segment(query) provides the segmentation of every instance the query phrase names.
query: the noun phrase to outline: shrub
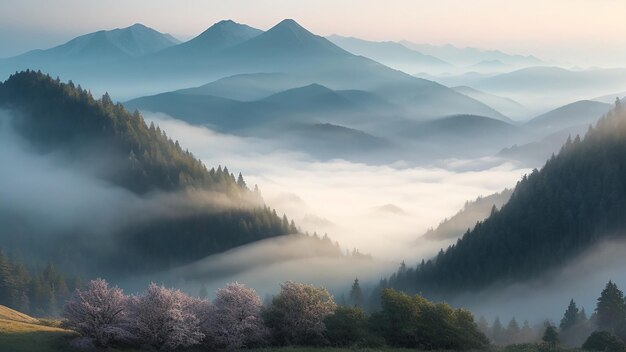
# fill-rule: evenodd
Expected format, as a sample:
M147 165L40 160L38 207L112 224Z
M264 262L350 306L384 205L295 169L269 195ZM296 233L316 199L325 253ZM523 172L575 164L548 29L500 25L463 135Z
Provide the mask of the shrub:
M216 347L230 349L238 349L244 347L248 347L262 345L266 338L268 333L261 316L262 304L260 299L255 290L248 288L241 284L237 283L230 283L224 288L217 291L213 306L206 322L203 326L207 339L211 343Z
M596 331L591 334L587 339L582 346L582 349L586 350L597 351L622 352L626 351L626 347L622 341L614 335L606 331Z
M270 329L275 343L282 345L319 345L327 343L324 334L326 327L324 323L325 318L333 314L336 308L336 304L328 291L323 288L318 288L311 285L296 283L289 281L281 285L281 292L273 298L272 303L264 313L265 322Z
M200 329L200 322L192 310L198 306L196 300L191 298L180 291L168 289L152 283L143 295L131 297L129 303L130 329L140 344L146 344L159 349L172 350L192 346L200 343L204 336Z
M96 346L105 347L113 343L126 340L130 337L127 331L126 320L126 313L125 309L128 300L121 289L117 287L109 287L106 281L102 279L98 279L90 282L85 290L76 289L75 294L66 304L63 315L66 319L65 326L92 340ZM86 344L83 338L82 343Z

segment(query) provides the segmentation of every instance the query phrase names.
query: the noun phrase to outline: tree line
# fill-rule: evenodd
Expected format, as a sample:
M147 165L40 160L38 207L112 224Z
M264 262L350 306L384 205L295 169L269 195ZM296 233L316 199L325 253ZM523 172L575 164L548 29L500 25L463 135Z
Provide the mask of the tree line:
M59 315L64 303L78 286L80 282L77 277L68 277L58 271L53 263L48 263L41 271L29 271L21 260L10 260L4 251L0 250L0 304L25 313L41 317L53 317Z
M0 214L0 226L4 227L0 245L10 245L36 257L54 261L66 271L75 271L80 267L79 275L92 277L99 276L116 277L149 273L188 263L206 256L261 239L297 233L298 229L295 223L266 206L257 187L249 187L240 172L237 176L224 165L209 169L190 152L174 141L158 126L146 123L139 112L129 112L119 103L114 103L108 93L96 100L89 91L70 81L66 83L39 72L27 70L13 74L0 85L0 107L12 111L11 125L30 145L34 151L70 161L67 165L78 165L81 171L90 170L97 177L141 196L161 192L179 192L180 196L203 194L213 198L224 197L228 207L214 209L190 200L185 210L147 221L132 222L103 239L95 239L78 230L42 235L40 229L30 230L28 214L22 217ZM93 240L103 240L103 245L96 245Z
M84 289L77 289L64 308L64 326L81 334L71 343L76 347L86 348L101 347L148 347L163 350L187 349L195 346L210 349L235 349L268 346L391 346L427 349L474 349L486 347L489 341L478 328L470 312L463 309L454 309L446 304L435 304L418 295L410 296L392 289L383 290L382 297L383 307L380 312L368 315L361 308L352 306L337 306L331 294L322 287L288 281L281 285L280 291L264 306L254 290L238 283L232 283L216 291L214 300L191 297L179 291L152 284L140 295L126 295L119 287L111 287L105 280L97 279L88 283Z
M457 292L482 289L495 282L503 284L531 279L543 274L549 269L563 264L604 237L611 236L626 228L626 112L618 98L613 110L599 120L595 127L590 127L584 139L578 136L567 141L558 154L551 157L540 171L536 169L519 181L507 203L499 210L494 207L489 217L468 230L458 241L429 260L423 260L414 267L401 266L396 273L380 282L380 288L389 287L409 292L420 292L432 299L444 299Z

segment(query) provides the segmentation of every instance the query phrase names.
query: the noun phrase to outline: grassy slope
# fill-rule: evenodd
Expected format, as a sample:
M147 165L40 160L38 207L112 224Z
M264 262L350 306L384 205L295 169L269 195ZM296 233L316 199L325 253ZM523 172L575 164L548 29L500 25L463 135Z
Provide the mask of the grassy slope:
M43 325L37 319L0 305L0 351L25 352L38 352L67 351L67 338L75 334L73 332L55 327Z

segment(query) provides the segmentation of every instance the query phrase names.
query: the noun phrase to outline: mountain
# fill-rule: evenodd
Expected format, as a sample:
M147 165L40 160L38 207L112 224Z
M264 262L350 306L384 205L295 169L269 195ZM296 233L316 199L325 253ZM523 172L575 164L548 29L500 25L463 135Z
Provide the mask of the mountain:
M223 20L216 23L200 34L192 39L188 41L159 52L154 56L161 57L166 57L174 59L183 57L194 60L202 60L212 54L244 42L261 34L263 31L246 25L237 23L231 20Z
M501 118L500 113L485 105L435 82L420 79L390 68L365 57L353 55L324 38L308 31L293 20L284 20L264 33L230 21L219 22L191 41L153 53L104 64L98 59L86 60L79 65L50 63L35 66L53 74L71 78L90 86L93 91L110 91L115 98L123 97L127 100L160 92L199 86L228 77L245 74L270 73L286 74L295 77L297 85L282 90L314 83L323 85L333 90L357 90L370 92L395 105L405 108L414 118L425 119L453 114L468 113ZM0 74L7 74L31 65L24 60L11 61L0 61ZM260 98L259 94L247 97L230 94L226 98ZM259 76L249 78L264 80ZM194 48L201 50L199 55Z
M2 134L13 130L20 140L10 144L14 137L3 135L3 161L18 159L19 180L27 182L28 187L10 186L11 176L2 179L3 195L16 200L11 207L0 206L0 225L4 230L0 246L14 248L41 261L52 260L71 272L79 271L90 276L126 277L130 275L154 273L193 261L224 250L262 239L296 232L295 225L266 206L258 193L249 189L242 176L237 179L225 166L209 170L196 158L154 125L147 126L140 114L129 112L106 95L100 100L95 100L88 91L32 71L16 73L0 86L0 107L4 110ZM37 190L42 187L47 190L43 199ZM46 214L53 214L52 220L46 220Z
M439 241L442 240L456 239L462 237L464 233L468 231L475 226L478 222L483 221L489 216L493 208L500 209L503 205L507 203L511 196L513 190L505 189L504 191L484 197L479 197L475 200L470 202L466 202L463 208L453 216L445 219L434 229L429 229L421 236L426 239Z
M467 86L458 86L451 88L456 91L479 101L491 107L507 116L516 117L524 116L526 108L514 100L509 98L487 93ZM503 120L507 122L513 122L509 117Z
M534 92L538 94L543 94L542 92L554 90L560 90L574 94L593 94L594 91L616 91L623 87L626 82L626 69L595 69L580 71L574 71L556 67L542 66L526 68L478 80L472 87L492 91L515 92Z
M297 58L317 59L333 57L337 55L343 55L345 51L324 38L313 34L300 25L292 19L285 19L264 33L231 48L225 55L237 57L241 60L265 61L271 58L280 58L282 62Z
M427 44L418 44L407 41L401 41L400 43L409 48L425 54L434 56L452 64L462 66L476 65L482 62L498 61L503 64L515 66L519 67L524 66L534 66L544 64L541 60L531 55L526 56L520 55L511 55L495 50L485 50L471 47L461 48L448 44L439 46Z
M198 87L182 89L175 92L180 93L194 95L208 95L235 100L246 101L252 101L262 99L276 93L290 89L304 86L313 83L305 79L302 79L297 76L281 73L254 73L250 74L239 74L223 78L203 85Z
M351 101L332 90L319 84L312 84L303 87L295 88L274 94L261 100L264 102L275 104L284 107L299 111L314 111L318 112L331 111L338 112L351 110L358 108Z
M13 61L19 61L23 60L34 62L53 60L68 60L74 62L115 60L140 56L156 52L175 45L180 42L170 35L162 33L141 24L135 24L129 27L110 30L102 30L77 37L64 44L45 50L34 50L11 59Z
M594 123L600 117L611 109L610 104L587 100L582 100L562 106L538 116L527 122L526 126L535 129L539 129L543 132L553 132L579 125L589 125Z
M607 116L600 119L595 128L591 129L583 139L578 138L568 141L557 155L549 160L541 170L534 170L519 181L507 203L464 235L456 244L415 268L403 267L384 284L414 292L421 292L431 297L447 298L456 293L483 289L494 285L503 285L538 278L575 260L578 256L604 239L623 236L626 228L626 160L623 153L626 149L626 111L619 103Z
M441 72L451 68L450 64L433 56L423 54L417 51L410 49L399 43L389 41L385 42L377 42L364 40L352 37L345 37L337 35L330 35L327 39L342 48L356 55L364 56L391 67L402 70L406 72L431 71Z

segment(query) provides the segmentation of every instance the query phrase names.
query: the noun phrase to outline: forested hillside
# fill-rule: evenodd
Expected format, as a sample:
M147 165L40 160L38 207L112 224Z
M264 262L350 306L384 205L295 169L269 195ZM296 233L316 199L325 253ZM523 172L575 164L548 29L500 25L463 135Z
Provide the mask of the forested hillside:
M462 290L477 289L496 283L519 281L536 277L570 260L603 237L624 235L626 227L626 111L618 100L614 109L599 121L595 128L590 128L584 139L578 137L568 140L559 153L551 158L540 171L535 170L518 182L509 202L462 237L456 244L441 252L435 258L422 263L415 268L403 266L382 285L413 292L421 292L430 297L438 297Z
M0 107L9 111L11 126L36 154L48 158L66 169L78 172L129 192L145 203L138 214L123 214L114 228L96 229L106 235L96 237L85 235L79 228L48 233L36 227L32 219L5 212L0 214L3 233L0 242L24 253L26 257L44 258L89 274L126 275L139 272L150 272L189 262L255 240L297 232L295 225L265 205L258 191L249 189L241 175L237 179L225 166L209 170L196 158L154 125L147 126L139 112L131 113L105 95L101 100L94 99L89 92L71 82L63 83L39 72L25 71L14 75L0 86ZM38 249L43 256L36 256Z

